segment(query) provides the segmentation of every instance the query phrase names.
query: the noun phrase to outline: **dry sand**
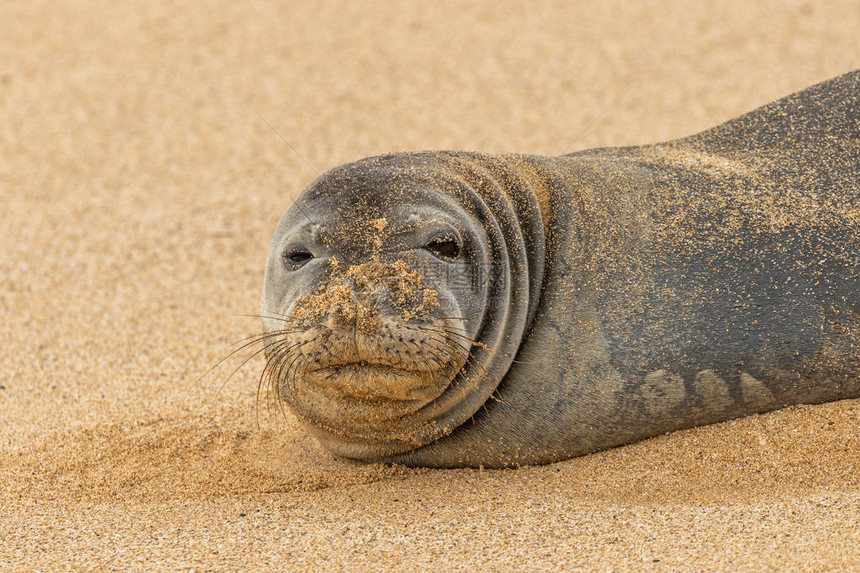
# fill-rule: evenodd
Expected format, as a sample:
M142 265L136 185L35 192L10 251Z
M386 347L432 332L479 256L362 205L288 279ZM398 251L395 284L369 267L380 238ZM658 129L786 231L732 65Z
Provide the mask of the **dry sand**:
M258 303L268 239L282 211L315 174L265 122L269 123L317 170L385 151L440 148L554 154L597 146L647 143L696 132L793 91L860 66L860 6L855 2L717 2L695 9L680 1L545 3L354 2L276 5L262 0L250 3L3 2L0 16L0 569L157 569L231 570L272 568L437 569L765 569L860 569L860 401L803 407L675 434L555 465L511 471L435 471L359 465L334 458L318 446L292 418L262 405L259 428L255 419L255 386L263 361L255 357L225 385L236 359L195 385L191 383L235 341L258 330Z

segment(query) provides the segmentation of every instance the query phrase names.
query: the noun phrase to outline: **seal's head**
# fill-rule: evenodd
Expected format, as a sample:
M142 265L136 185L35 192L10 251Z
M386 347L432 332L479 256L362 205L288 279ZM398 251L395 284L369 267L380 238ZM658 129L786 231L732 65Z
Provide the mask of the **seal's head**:
M463 157L451 154L399 154L368 159L337 168L321 176L303 193L278 224L269 254L262 300L267 360L265 373L279 395L327 447L341 456L375 460L412 450L443 436L471 417L491 395L509 367L534 309L535 277L542 272L542 258L527 260L527 245L542 231L536 205L518 205L484 167L470 166ZM527 213L527 240L520 211Z

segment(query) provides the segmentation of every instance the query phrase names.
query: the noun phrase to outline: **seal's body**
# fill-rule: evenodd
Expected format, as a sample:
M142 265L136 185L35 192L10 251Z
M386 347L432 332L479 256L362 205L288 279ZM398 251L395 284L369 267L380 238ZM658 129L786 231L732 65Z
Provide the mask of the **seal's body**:
M269 337L267 372L279 393L329 449L348 457L432 466L504 466L555 461L684 428L803 403L814 403L860 396L860 72L854 72L805 90L699 135L658 145L586 151L562 157L504 156L450 152L408 153L372 158L332 170L313 183L280 222L270 254L263 300L264 328Z

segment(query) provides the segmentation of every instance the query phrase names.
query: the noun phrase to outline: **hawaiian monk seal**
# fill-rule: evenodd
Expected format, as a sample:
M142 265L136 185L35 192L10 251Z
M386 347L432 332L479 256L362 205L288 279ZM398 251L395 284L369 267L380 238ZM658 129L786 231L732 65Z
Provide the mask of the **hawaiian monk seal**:
M655 145L590 150L560 157L444 152L403 153L369 158L330 170L310 185L281 219L271 245L262 300L267 361L263 375L303 422L335 454L358 459L430 466L505 466L550 462L673 431L798 404L860 397L860 72L853 72L797 93L698 135Z

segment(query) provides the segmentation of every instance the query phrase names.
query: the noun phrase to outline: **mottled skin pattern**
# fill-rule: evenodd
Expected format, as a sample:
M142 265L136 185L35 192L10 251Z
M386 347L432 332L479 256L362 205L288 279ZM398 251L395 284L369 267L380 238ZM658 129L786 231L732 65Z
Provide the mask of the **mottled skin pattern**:
M703 133L659 145L591 150L562 157L496 156L468 153L413 153L374 158L353 164L356 171L378 173L377 194L381 205L395 204L384 183L394 173L409 173L426 182L456 173L489 205L496 218L507 209L515 213L530 263L517 269L518 284L500 287L521 299L515 313L529 316L521 334L512 333L517 359L480 394L487 398L469 403L470 416L404 451L343 449L331 438L322 441L338 453L369 460L442 467L473 466L497 467L550 462L635 441L666 432L800 404L860 397L860 72L853 72L800 92ZM271 306L279 294L271 289L263 313ZM510 205L499 205L498 188L509 197ZM514 237L506 229L501 233L509 248ZM482 225L486 215L466 209ZM506 264L495 250L493 264ZM464 200L446 188L437 191ZM304 195L299 204L311 209Z

